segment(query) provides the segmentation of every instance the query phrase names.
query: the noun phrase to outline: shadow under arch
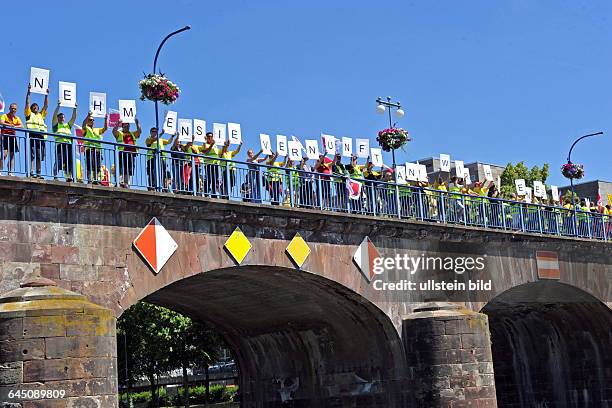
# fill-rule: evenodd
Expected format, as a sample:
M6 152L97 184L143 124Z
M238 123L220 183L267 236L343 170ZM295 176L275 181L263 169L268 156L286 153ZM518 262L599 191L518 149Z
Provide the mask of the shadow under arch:
M490 328L498 407L603 407L612 406L612 333L612 311L601 301L585 291L568 284L549 280L528 283L514 287L498 295L483 307L481 312L488 315Z
M398 332L384 312L363 297L338 283L315 274L282 267L262 266L241 266L208 271L177 281L147 296L145 301L169 308L199 320L213 323L235 353L240 370L241 407L325 407L340 406L397 407L404 406L402 394L407 376L403 348Z

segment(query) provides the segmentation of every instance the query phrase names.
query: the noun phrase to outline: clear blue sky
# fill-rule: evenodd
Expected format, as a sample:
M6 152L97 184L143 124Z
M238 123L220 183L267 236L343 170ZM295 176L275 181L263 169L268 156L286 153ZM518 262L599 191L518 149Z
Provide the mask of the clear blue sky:
M27 8L3 20L3 51L0 90L7 102L17 101L22 109L31 65L51 69L51 103L56 103L58 80L78 82L79 123L87 109L89 91L107 92L109 107L116 107L117 99L138 99L137 81L152 68L152 60L159 41L168 33L189 23L193 29L170 40L162 51L158 66L184 90L175 107L180 117L205 119L208 123L233 121L241 123L247 146L258 146L258 133L297 135L300 139L317 138L321 131L337 136L370 137L386 125L386 117L375 114L375 97L389 95L401 101L407 114L399 123L415 138L397 161L415 160L448 152L455 159L503 164L524 160L528 166L549 162L553 170L549 182L560 185L567 184L558 171L575 136L603 129L607 136L583 140L574 151L574 162L584 163L588 179L612 179L612 92L612 3L605 1L414 1L301 1L107 1L94 3L55 1L31 1ZM154 123L153 103L137 101L138 115L146 129Z

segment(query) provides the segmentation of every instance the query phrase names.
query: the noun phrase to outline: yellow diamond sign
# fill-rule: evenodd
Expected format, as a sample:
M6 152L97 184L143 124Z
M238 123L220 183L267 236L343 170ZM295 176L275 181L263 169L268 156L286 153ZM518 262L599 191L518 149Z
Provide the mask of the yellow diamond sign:
M244 259L252 247L252 245L242 231L237 227L227 240L224 245L227 250L238 264L241 264Z
M296 234L287 247L286 250L290 257L296 264L299 268L302 266L309 255L311 251L308 245L298 232Z

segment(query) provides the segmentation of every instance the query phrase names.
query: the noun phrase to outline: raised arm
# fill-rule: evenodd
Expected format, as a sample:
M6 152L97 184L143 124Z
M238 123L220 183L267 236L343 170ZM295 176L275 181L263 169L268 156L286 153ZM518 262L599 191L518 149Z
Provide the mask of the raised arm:
M41 112L41 113L43 116L46 115L48 107L48 101L49 93L49 89L47 89L47 91L45 95L44 100L43 106Z
M142 132L142 129L139 121L138 118L135 118L135 123L137 127L136 131L134 133L134 138L136 138L136 139L140 137Z
M77 116L77 105L75 102L75 106L73 109L71 117L68 123L71 128L72 128L76 120ZM59 108L59 105L58 106Z
M90 110L87 115L84 120L83 119L82 126L83 130L85 130L85 129L88 125L87 126L88 121L91 117L92 116L92 112Z
M28 86L25 103L24 110L24 114L26 118L26 120L29 118L30 114L30 100L31 88L31 84L28 84Z
M100 133L101 134L103 134L108 128L108 115L106 115L104 121L104 125Z
M52 126L55 127L57 126L58 122L57 118L60 108L60 103L59 100L56 108L55 108L52 119Z
M218 154L218 155L221 159L227 151L229 147L230 141L228 140L230 139L226 140L221 151Z
M240 151L243 144L242 140L241 142L238 146L234 152L232 156L233 156L237 155Z
M113 136L117 139L119 138L119 132L118 130L120 126L120 124L118 121L115 125L114 127L113 125L112 132Z

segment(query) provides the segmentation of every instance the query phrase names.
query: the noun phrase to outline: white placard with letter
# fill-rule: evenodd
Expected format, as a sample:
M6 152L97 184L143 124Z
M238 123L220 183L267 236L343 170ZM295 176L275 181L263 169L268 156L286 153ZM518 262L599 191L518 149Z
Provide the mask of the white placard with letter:
M126 123L135 123L136 111L136 104L135 100L118 100L119 105L120 117L121 122Z
M317 140L305 140L305 148L307 157L312 160L316 160L319 159L320 154L318 142Z
M535 180L533 182L533 195L536 197L544 198L545 194L545 187L542 182Z
M551 185L551 195L554 202L559 202L559 194L558 187L554 185Z
M228 123L227 127L230 144L237 144L235 145L241 144L242 140L241 135L241 129L240 124L236 123Z
M31 67L30 80L30 84L31 86L30 91L33 93L42 94L46 95L49 87L49 79L50 71L46 69Z
M415 163L407 163L405 164L406 172L406 179L410 181L418 181L419 179L419 168L417 164Z
M356 139L356 156L359 158L366 158L370 155L369 148L369 139Z
M486 165L482 165L485 178L486 181L492 181L494 180L491 167L492 166L484 164Z
M224 144L226 139L226 124L222 123L213 123L213 137L216 145L220 145L220 146Z
M470 171L468 168L464 168L463 179L464 177L464 185L467 186L471 184L472 184L471 175L470 176Z
M72 108L76 107L76 83L65 82L59 81L59 98L60 106L65 107Z
M271 142L270 137L268 134L260 134L260 146L263 154L270 155L272 154Z
M450 155L446 154L440 154L439 158L440 166L440 171L446 172L450 172L451 164Z
M172 135L176 134L177 128L177 121L178 115L176 111L167 111L165 116L163 128L164 133Z
M292 140L287 142L288 148L288 156L290 160L296 161L300 161L301 159L301 145L299 141L296 141Z
M371 161L375 167L379 167L383 166L383 162L382 151L380 148L370 148L371 160Z
M203 143L207 142L206 141L206 121L198 119L194 119L193 122L193 130L194 142Z
M326 154L335 155L336 151L336 139L334 136L325 134L321 134L322 141L324 146L324 149Z
M525 202L530 203L532 202L533 195L532 192L532 188L530 187L526 187L525 200Z
M276 150L279 156L287 156L288 152L287 151L287 137L284 135L277 135L276 138Z
M107 112L106 103L106 94L98 92L90 92L89 105L89 109L92 113L92 117L101 118L105 117Z
M192 141L193 132L192 127L192 119L178 119L178 138L180 142L187 142L187 143Z
M296 142L299 144L301 151L302 149L305 153L305 149L303 145L299 139L299 138L294 135L292 135L291 138L291 140Z
M427 169L426 165L421 164L417 164L418 174L418 180L424 182L428 182Z
M400 165L396 167L396 180L397 184L406 184L406 167Z
M352 138L348 137L342 137L342 156L347 157L352 157Z
M464 165L463 161L455 160L455 175L460 178L464 177Z
M516 191L518 196L525 196L527 191L526 188L526 184L524 179L516 179L515 182Z

